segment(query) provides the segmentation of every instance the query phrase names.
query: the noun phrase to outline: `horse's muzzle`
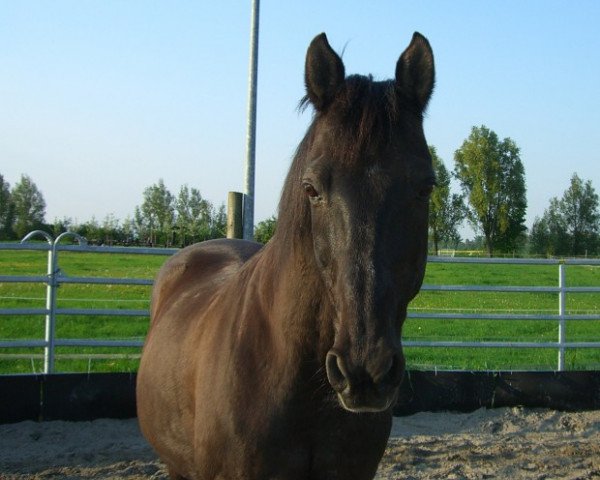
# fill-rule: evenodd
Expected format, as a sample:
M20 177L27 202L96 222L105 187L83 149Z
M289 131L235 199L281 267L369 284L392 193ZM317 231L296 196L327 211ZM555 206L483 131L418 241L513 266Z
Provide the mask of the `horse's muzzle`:
M352 365L341 355L333 349L328 352L326 359L326 371L329 382L337 394L341 404L346 410L353 412L381 412L393 407L397 399L399 387L403 377L405 361L401 352L373 359L364 366L358 366Z

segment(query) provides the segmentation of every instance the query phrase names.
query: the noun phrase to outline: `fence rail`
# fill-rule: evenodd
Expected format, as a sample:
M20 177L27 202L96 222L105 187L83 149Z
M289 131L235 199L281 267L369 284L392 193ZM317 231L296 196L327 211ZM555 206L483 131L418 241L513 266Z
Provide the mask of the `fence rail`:
M592 259L521 259L497 258L430 257L427 262L434 263L494 264L513 265L554 265L558 267L557 287L537 286L451 285L423 285L422 291L465 292L533 293L550 293L557 294L558 298L557 310L555 314L530 314L520 313L516 314L468 313L409 312L408 318L440 320L444 319L461 320L488 320L492 321L503 320L550 320L558 322L558 338L556 342L519 342L505 341L501 342L487 341L472 342L466 341L403 341L404 346L417 347L475 348L529 348L558 349L557 371L565 371L565 354L567 349L582 348L600 348L600 342L567 342L566 337L567 320L584 320L589 321L600 320L600 314L568 314L566 308L566 293L600 293L600 287L591 286L581 287L567 287L566 282L566 266L600 266L600 260Z
M46 308L0 308L0 316L40 315L45 317L45 339L22 339L0 340L0 349L19 348L44 348L44 373L54 372L55 351L56 347L142 347L143 341L131 339L106 340L94 339L70 339L56 338L55 331L57 316L91 316L148 317L149 311L143 309L57 308L57 288L63 284L119 285L152 285L153 281L149 279L121 278L73 277L63 275L59 267L59 253L64 251L108 254L171 255L178 249L88 246L83 238L76 234L66 232L54 239L45 232L36 231L28 234L20 244L0 244L0 250L39 250L48 252L48 275L23 276L0 275L0 283L41 283L46 285ZM408 347L554 349L558 351L557 371L565 371L565 353L567 349L582 348L600 348L600 342L567 342L566 335L567 322L573 320L591 321L600 320L600 314L568 314L566 307L566 294L589 293L600 293L600 287L590 286L570 287L566 285L566 267L572 265L600 266L600 260L569 259L565 260L547 259L523 259L448 257L429 257L429 263L499 264L522 265L554 265L558 267L557 286L505 286L483 285L423 285L422 291L456 292L543 293L556 294L558 298L556 312L545 314L515 313L454 313L409 311L408 317L413 319L448 320L485 320L489 321L508 320L537 320L554 321L558 323L558 339L552 342L510 341L444 341L406 340L402 343ZM60 245L61 240L71 237L80 245ZM37 236L46 239L46 244L29 242Z
M0 276L0 283L46 283L46 308L0 308L0 315L45 315L45 335L43 340L28 339L24 340L0 340L0 348L44 348L44 373L54 373L55 349L59 347L141 347L144 341L138 340L65 339L56 338L55 334L57 317L73 315L136 317L147 317L150 313L145 309L121 309L57 308L57 289L63 284L122 285L136 285L151 286L154 282L149 279L90 277L70 277L63 275L59 267L59 251L106 254L171 255L178 249L156 248L89 246L84 238L72 232L65 232L54 239L47 232L35 231L29 234L18 244L0 244L0 250L27 250L48 251L47 276ZM75 239L79 245L61 245L60 242L68 238ZM36 237L45 239L46 243L29 243Z

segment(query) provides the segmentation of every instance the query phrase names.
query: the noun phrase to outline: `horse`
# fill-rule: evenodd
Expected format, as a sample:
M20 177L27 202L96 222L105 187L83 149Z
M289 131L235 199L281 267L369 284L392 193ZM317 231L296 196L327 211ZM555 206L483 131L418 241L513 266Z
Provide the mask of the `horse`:
M312 121L294 156L282 190L276 232L265 246L249 241L230 239L213 240L187 247L170 258L159 271L151 296L151 322L142 354L137 379L137 409L141 431L165 464L171 479L320 480L372 480L389 438L393 408L400 390L405 367L400 336L408 305L421 287L426 265L429 198L435 179L423 128L423 115L434 88L434 57L428 40L416 31L409 45L398 58L394 80L376 81L371 76L349 75L324 33L314 38L307 49L304 74L306 93L300 108L314 107Z

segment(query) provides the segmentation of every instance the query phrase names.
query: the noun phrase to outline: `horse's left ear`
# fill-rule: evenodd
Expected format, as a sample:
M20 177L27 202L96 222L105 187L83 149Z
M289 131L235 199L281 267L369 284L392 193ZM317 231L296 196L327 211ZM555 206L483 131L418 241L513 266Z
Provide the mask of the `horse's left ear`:
M345 77L345 69L342 61L329 44L325 33L322 33L313 39L307 51L305 67L305 81L307 97L313 105L317 111L324 111L333 99L337 90L344 81Z
M396 66L396 87L411 101L413 101L421 112L425 109L433 91L435 79L435 74L433 52L427 39L416 31L413 36L410 44L402 54L399 59Z

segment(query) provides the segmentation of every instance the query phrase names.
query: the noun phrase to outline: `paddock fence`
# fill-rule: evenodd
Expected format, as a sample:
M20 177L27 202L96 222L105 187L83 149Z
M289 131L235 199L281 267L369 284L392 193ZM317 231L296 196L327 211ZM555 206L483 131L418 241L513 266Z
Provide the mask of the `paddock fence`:
M0 339L0 351L18 348L43 349L43 374L55 373L56 347L127 347L142 348L143 339L113 339L57 338L56 333L57 318L71 316L88 316L149 317L148 309L57 308L57 296L59 287L64 284L115 285L152 285L152 279L131 278L79 277L67 275L60 269L59 252L75 252L105 254L159 255L170 256L178 249L159 248L89 246L83 237L67 231L55 238L42 231L30 232L20 243L0 243L0 250L27 250L48 252L47 271L46 275L0 275L0 283L37 283L46 285L46 303L44 308L3 308L0 297L0 322L3 316L43 316L45 320L45 338L33 339ZM570 349L600 349L600 341L568 341L567 330L570 321L600 321L600 310L585 314L569 313L566 304L567 294L600 294L600 286L568 286L566 272L570 266L600 267L600 260L574 259L519 259L452 257L429 257L429 263L497 264L512 265L543 265L556 267L556 286L514 285L440 285L424 284L421 290L425 292L471 292L475 295L485 292L493 292L505 294L518 293L541 293L557 295L555 313L466 313L410 310L407 318L437 321L451 320L518 321L528 320L556 322L558 335L555 341L487 341L403 340L404 347L470 348L553 349L557 351L556 371L565 371L565 352ZM35 238L46 241L42 243L31 243ZM72 244L63 244L68 239Z
M526 321L556 321L558 333L556 341L410 341L403 341L403 345L410 347L479 348L555 349L558 353L556 371L565 371L565 354L568 349L600 349L600 341L567 341L567 330L569 321L600 321L600 308L592 313L567 313L567 294L599 294L600 286L568 286L566 273L569 266L584 266L600 269L600 259L558 259L492 258L440 257L429 257L428 263L451 263L455 264L498 265L555 266L557 270L557 286L516 285L433 285L423 284L421 291L448 292L470 292L477 294L486 292L499 293L543 293L556 295L557 300L555 313L506 313L461 313L427 312L409 311L408 318L417 319L445 320ZM600 294L596 306L600 307Z
M153 279L132 278L84 277L67 276L59 266L59 252L72 252L105 254L160 255L169 256L175 253L177 249L167 248L114 247L98 246L90 246L84 238L72 232L66 232L54 238L44 231L34 231L29 234L19 243L0 243L0 250L31 251L48 251L47 275L27 276L0 275L0 283L41 283L46 285L46 302L44 308L0 308L0 322L2 316L26 316L39 315L45 317L44 339L0 339L0 349L21 348L43 348L44 364L42 374L54 373L55 369L56 347L128 347L141 348L144 340L134 339L107 339L57 338L56 333L57 318L63 316L147 317L150 312L146 309L58 308L57 303L58 290L61 285L68 284L112 285L133 285L152 286ZM60 243L68 239L78 241L77 245ZM46 243L31 243L37 238L45 239Z

